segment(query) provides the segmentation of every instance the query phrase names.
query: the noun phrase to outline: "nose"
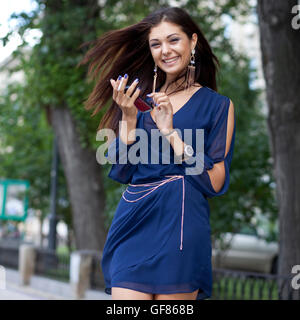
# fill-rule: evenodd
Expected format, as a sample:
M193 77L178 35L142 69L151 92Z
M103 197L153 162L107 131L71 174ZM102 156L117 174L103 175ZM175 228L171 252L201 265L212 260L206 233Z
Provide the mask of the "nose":
M163 43L162 46L162 54L164 57L168 57L168 54L169 56L171 50L170 49L169 45L167 43Z

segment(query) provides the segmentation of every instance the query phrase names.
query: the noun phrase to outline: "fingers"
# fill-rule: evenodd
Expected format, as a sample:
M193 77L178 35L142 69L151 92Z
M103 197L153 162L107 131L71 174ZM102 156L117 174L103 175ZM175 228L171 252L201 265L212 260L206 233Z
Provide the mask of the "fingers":
M116 81L112 79L110 79L110 82L113 88L114 89Z
M168 97L162 96L164 97L159 97L156 99L156 103L159 104L164 102L168 103L169 100Z
M141 91L139 87L135 90L135 91L131 98L129 99L131 99L131 103L134 104L134 102L138 97L140 93L140 91Z
M111 84L113 88L113 100L117 101L116 100L122 95L118 93L123 93L127 82L128 77L127 75L124 76L127 76L126 78L121 76L119 76L117 80L110 79Z
M112 86L113 90L113 100L115 100L116 94L116 89L115 91L116 85L116 81L112 79L110 79L110 82Z
M121 98L123 96L125 87L127 83L128 79L128 75L126 73L124 77L119 76L117 83L118 87L117 85L117 99L120 95Z
M139 80L140 79L136 78L127 90L126 95L130 97L132 93L135 89L139 81Z
M118 88L120 85L122 78L120 75L119 78L116 80L111 79L110 81L112 85L113 89L113 100L116 101L118 97L118 92L119 94Z
M125 74L124 77L120 76L118 78L116 81L112 79L110 79L110 81L114 91L113 94L113 98L115 101L118 97L121 98L123 93L124 96L124 90L127 84L128 80L129 79L127 74ZM136 87L140 79L136 78L127 90L126 93L126 97L130 97L132 93Z
M161 96L159 97L153 98L154 102L156 105L157 107L158 105L162 106L162 104L164 104L168 105L169 103L169 98L166 96Z
M151 96L154 101L155 106L158 111L160 111L163 109L166 114L173 114L173 108L168 96L164 93L157 93Z
M140 93L140 88L135 89L139 81L138 79L135 79L128 89L127 90L125 94L124 91L128 81L128 75L126 74L123 76L125 77L119 76L117 80L110 79L111 84L113 88L113 99L123 110L123 108L134 107L134 102L138 97ZM130 95L134 92L132 96Z
M152 93L147 95L147 96L152 98L154 102L154 104L158 104L157 105L161 102L166 101L168 101L169 98L168 97L164 92L158 92L156 93Z

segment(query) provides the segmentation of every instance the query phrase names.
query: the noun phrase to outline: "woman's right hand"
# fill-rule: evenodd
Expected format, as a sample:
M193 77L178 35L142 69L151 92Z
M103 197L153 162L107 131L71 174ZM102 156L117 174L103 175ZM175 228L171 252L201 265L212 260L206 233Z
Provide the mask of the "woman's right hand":
M126 77L122 77L120 75L116 82L114 79L110 79L111 84L113 88L113 99L118 105L122 111L123 115L127 118L137 119L136 118L136 114L137 116L138 110L134 104L135 101L138 97L140 93L140 88L135 89L138 83L138 79L135 80L130 86L124 94L124 90L128 80L128 76ZM118 89L121 82L122 80L122 84L119 90Z

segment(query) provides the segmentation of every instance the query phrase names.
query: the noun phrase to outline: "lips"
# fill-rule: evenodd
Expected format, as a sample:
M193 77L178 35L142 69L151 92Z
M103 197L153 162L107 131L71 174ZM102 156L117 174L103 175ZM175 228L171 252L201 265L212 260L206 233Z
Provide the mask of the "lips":
M163 62L167 64L171 64L178 60L179 57L177 56L178 57L174 57L167 59L163 60Z

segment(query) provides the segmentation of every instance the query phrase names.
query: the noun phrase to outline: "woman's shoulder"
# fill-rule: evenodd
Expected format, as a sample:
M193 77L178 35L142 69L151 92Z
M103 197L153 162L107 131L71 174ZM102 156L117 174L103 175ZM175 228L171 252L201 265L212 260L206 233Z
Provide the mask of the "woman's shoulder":
M206 90L207 88L207 93L213 98L216 100L221 101L229 101L230 99L229 97L218 92L210 88L205 86Z
M225 110L223 109L229 108L230 103L232 103L231 99L227 96L216 91L208 87L205 87L207 92L208 97L209 97L208 101L210 101L212 105L212 111L213 111L215 115L220 109Z

